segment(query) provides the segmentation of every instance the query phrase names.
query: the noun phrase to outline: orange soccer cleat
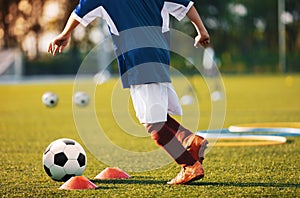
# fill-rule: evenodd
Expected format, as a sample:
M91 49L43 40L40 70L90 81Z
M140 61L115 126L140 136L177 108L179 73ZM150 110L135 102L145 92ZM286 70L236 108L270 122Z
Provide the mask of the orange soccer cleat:
M176 177L167 183L167 184L174 185L183 184L187 184L193 181L200 179L204 177L204 171L202 166L200 162L198 161L197 161L192 165L183 167Z

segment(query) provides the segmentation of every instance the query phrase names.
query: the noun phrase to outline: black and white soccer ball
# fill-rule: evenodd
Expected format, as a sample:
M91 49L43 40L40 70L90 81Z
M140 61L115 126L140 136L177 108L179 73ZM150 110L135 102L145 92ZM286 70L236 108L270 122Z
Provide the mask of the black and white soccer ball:
M81 92L76 92L74 95L73 100L76 105L81 106L86 106L89 102L89 95L87 93L80 91Z
M43 155L43 164L45 172L55 181L66 181L70 178L74 176L78 176L82 175L86 167L87 163L86 153L80 144L72 139L63 138L54 141L47 147Z
M51 92L47 92L43 94L42 97L42 102L48 107L55 107L57 104L59 99L57 95L55 93Z

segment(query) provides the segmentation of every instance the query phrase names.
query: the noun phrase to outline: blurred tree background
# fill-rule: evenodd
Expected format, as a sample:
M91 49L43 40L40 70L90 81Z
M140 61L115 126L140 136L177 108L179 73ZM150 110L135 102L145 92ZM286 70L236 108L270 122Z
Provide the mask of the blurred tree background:
M195 0L195 5L199 12L211 36L212 46L214 48L217 62L220 67L221 72L226 73L300 72L300 4L299 0L285 0L285 10L279 16L278 11L278 2L281 0L266 0L262 1L244 0L211 0L203 1ZM20 49L24 55L24 75L47 74L75 74L82 60L89 51L100 41L107 36L107 29L105 24L100 20L96 20L86 28L82 26L77 27L72 36L72 40L70 46L66 52L56 57L52 57L46 53L49 41L57 35L63 28L70 14L79 1L57 0L0 0L0 51L13 48ZM283 72L280 70L279 59L279 32L278 28L279 22L285 26L286 67ZM187 19L181 22L171 19L171 27L186 32L190 32L191 37L195 35L194 29L191 24ZM186 69L183 64L181 70Z

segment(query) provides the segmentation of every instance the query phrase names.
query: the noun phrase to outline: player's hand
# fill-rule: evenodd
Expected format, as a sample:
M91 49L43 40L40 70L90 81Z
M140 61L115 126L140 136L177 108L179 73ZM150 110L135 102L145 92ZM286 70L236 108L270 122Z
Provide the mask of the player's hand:
M194 45L197 49L201 44L204 47L208 46L210 42L210 38L209 34L205 31L206 32L203 32L195 37L195 41Z
M53 56L57 54L57 52L61 53L67 46L69 42L70 38L70 36L68 35L58 35L55 39L50 42L48 49L48 53L51 53Z

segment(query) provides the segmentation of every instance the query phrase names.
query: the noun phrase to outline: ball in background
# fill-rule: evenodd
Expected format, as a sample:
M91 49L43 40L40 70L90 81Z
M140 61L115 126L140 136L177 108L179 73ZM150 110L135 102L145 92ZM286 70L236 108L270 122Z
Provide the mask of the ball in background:
M83 92L77 92L74 94L73 101L77 106L84 106L88 105L89 101L89 95L87 93Z
M58 181L66 181L74 176L81 176L86 168L87 161L86 154L83 148L79 143L74 140L66 138L62 138L54 141L47 147L43 155L43 163L44 169L48 176L50 176L53 180Z
M55 93L51 92L47 92L43 94L42 97L42 102L48 107L55 107L57 104L59 99L57 95Z
M190 105L194 103L194 97L190 95L185 95L181 97L180 100L181 104L184 105Z

